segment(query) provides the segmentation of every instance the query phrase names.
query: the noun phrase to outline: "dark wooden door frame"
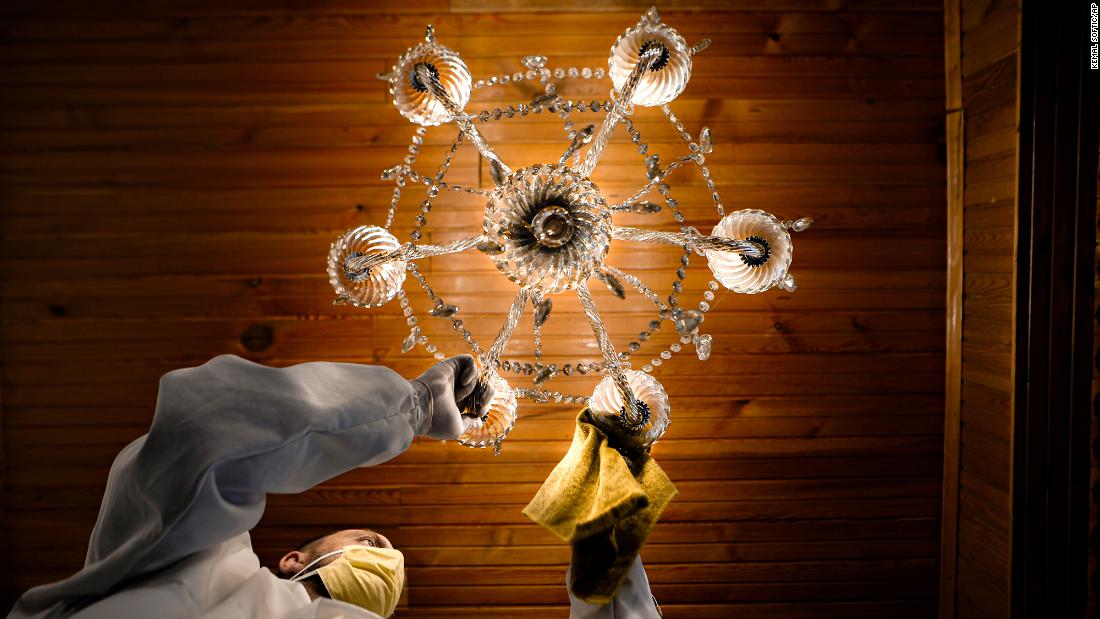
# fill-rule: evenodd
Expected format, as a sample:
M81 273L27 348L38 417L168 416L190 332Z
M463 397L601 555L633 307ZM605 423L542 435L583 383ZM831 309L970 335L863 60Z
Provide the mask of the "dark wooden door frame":
M1087 559L1088 546L1093 277L1096 231L1097 122L1098 113L1097 84L1100 72L1089 69L1089 2L1042 3L1033 0L1022 2L1019 86L1020 124L1017 221L1014 392L1012 496L1013 524L1011 596L1013 617L1084 617L1088 594Z

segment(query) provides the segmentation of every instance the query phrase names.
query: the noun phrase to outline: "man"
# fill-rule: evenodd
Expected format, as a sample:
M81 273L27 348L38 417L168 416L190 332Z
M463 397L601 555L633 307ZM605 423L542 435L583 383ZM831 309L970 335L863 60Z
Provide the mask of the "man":
M260 566L247 533L261 520L268 493L299 493L351 469L383 463L406 450L416 435L452 440L479 422L478 417L461 413L476 384L477 370L469 355L444 359L410 382L386 367L320 361L273 369L232 355L221 355L201 366L171 371L161 378L154 420L148 433L126 446L113 463L83 569L67 579L28 590L17 602L11 617L172 617L324 619L338 617L375 619L391 614L404 584L403 557L384 537L368 529L335 532L286 554L278 564L279 576ZM613 604L595 608L574 600L574 616L654 617L644 573L638 561L620 597L647 601L641 615Z

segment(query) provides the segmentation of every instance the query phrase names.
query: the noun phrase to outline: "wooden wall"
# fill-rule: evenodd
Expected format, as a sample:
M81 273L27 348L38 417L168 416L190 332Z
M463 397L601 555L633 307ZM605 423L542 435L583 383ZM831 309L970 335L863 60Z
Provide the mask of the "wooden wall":
M521 55L546 52L552 66L603 66L609 45L645 8L644 3L595 13L571 9L529 13L525 3L409 0L378 6L363 0L306 3L277 0L24 1L4 3L0 31L0 248L5 558L4 595L69 574L80 566L109 465L118 449L148 427L160 374L229 351L273 366L322 359L388 364L410 377L432 362L422 348L400 355L405 328L396 304L372 311L333 307L323 268L328 245L345 227L383 221L391 188L377 173L402 158L411 129L387 102L383 84L372 79L434 23L441 41L460 51L478 76L516 68ZM784 218L813 217L819 223L795 239L796 294L721 295L703 328L715 336L715 353L705 365L684 352L656 373L672 396L674 423L653 452L681 489L642 555L666 617L927 617L936 614L943 423L945 244L943 9L937 1L765 2L663 3L663 15L690 40L711 36L715 44L696 60L693 80L673 107L693 134L709 125L718 143L709 161L728 208L764 208ZM567 447L574 409L525 405L501 456L426 440L382 467L355 471L301 496L274 497L253 541L267 562L310 535L347 526L375 526L407 552L409 585L400 616L564 617L566 547L524 519L520 510ZM972 110L967 220L973 225L968 331L975 345L967 355L964 504L1000 523L1003 479L988 479L986 461L1004 456L1003 341L1006 239L1002 221L1012 209L1003 176L1011 166L1011 59L992 44L1012 23L1011 8L967 21L977 55L966 66ZM482 256L427 261L425 272L483 342L491 338L514 292ZM558 120L495 122L485 133L517 164L558 158L564 143ZM595 359L595 345L578 323L578 306L563 298L546 328L547 352L554 360ZM611 198L627 195L643 181L641 159L620 133L594 178ZM455 194L442 197L429 225L435 241L476 229L480 201ZM636 294L624 301L596 294L620 348L651 319ZM622 245L611 258L668 293L676 258L672 252L632 253ZM671 184L686 213L704 231L717 220L700 176L678 173ZM639 113L638 127L664 162L685 151L658 112ZM491 183L476 150L461 149L450 176L465 183ZM478 91L471 110L530 100L527 85ZM455 132L430 129L419 169L430 173ZM461 351L447 323L421 318L447 354ZM609 84L565 81L564 92L603 98ZM688 280L688 298L698 300L708 272L697 259ZM999 553L996 534L963 520L988 550ZM396 228L407 234L419 196L406 199ZM672 228L668 213L622 222ZM582 378L567 390L586 394L594 381ZM526 336L508 354L530 356ZM421 317L427 303L408 285Z
M1089 579L1088 610L1089 616L1095 616L1100 610L1100 582L1097 575L1100 564L1100 297L1094 302L1093 327L1094 333L1093 337L1094 349L1093 365L1092 422L1090 436L1091 452L1090 485L1092 489L1090 506L1089 539ZM1100 290L1100 167L1097 168L1097 197L1098 214L1096 234L1097 238L1097 246L1094 270L1095 287Z
M948 64L954 51L960 70L947 80L949 124L953 118L964 129L948 141L949 160L959 159L961 190L956 201L949 200L949 230L956 230L958 243L949 247L948 279L957 277L961 285L949 294L949 314L957 317L948 347L958 352L955 358L949 353L944 510L943 569L941 617L1009 617L1011 508L1010 497L1013 371L1013 321L1016 181L1018 112L1017 105L1018 2L1009 0L951 0L946 3Z

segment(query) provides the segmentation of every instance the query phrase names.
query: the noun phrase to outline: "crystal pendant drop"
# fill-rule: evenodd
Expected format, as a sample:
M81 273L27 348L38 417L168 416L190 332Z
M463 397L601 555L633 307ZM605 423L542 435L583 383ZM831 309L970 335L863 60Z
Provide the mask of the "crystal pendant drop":
M625 300L626 296L625 289L619 280L613 276L602 271L598 276L612 293L619 298Z
M660 175L659 154L652 154L654 155L647 156L645 160L646 170L647 177L651 180L655 179Z
M709 38L704 38L695 44L691 49L692 53L696 54L700 53L710 47L713 41Z
M504 183L506 176L500 162L496 160L490 160L490 174L494 184L499 185Z
M477 250L490 255L496 255L501 253L504 251L504 247L498 242L490 240L486 240L479 243L475 246Z
M544 105L553 101L558 97L553 82L547 85L544 94L536 96L529 104L533 107Z
M570 149L574 151L591 142L593 136L595 125L589 124L579 131L577 132L572 141Z
M449 304L440 304L428 311L430 315L436 317L450 317L457 313L459 308L457 306Z
M707 360L711 354L712 350L712 336L708 334L697 336L694 341L698 358L703 361Z
M781 279L777 285L779 288L787 292L793 292L797 290L797 284L794 277L788 273Z
M700 152L704 154L710 154L713 150L712 136L709 127L703 127L700 133L699 142Z
M533 380L534 384L538 385L542 383L551 377L553 373L552 369L548 367L543 367L535 376Z
M661 209L661 205L649 201L633 202L630 209L632 213L647 214L659 213Z
M791 224L790 229L796 232L800 232L804 231L810 227L815 221L811 218L801 218L796 220Z
M541 327L547 320L552 310L552 302L550 298L546 298L534 305L534 325L537 327Z
M678 316L674 316L674 322L676 330L682 335L689 335L695 332L704 319L703 313L696 310L687 310L681 312Z
M420 331L419 327L412 330L402 343L402 353L407 353L414 348L417 342L417 336L419 335Z

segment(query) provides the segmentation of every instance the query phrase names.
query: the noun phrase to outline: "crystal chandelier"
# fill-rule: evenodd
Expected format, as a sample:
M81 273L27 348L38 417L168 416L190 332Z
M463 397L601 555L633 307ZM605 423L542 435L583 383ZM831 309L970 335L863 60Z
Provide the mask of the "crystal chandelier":
M667 105L683 91L690 78L693 56L710 46L707 38L692 46L652 8L612 44L606 75L603 69L550 69L544 56L523 57L524 71L474 81L459 54L437 42L431 25L423 42L407 50L388 73L377 76L388 83L393 105L416 127L404 162L383 171L382 178L396 184L385 225L351 228L331 245L327 275L337 294L336 303L372 308L398 298L410 330L401 347L405 353L420 344L438 359L445 358L422 330L402 287L410 273L432 302L431 316L450 321L477 359L480 369L477 394L491 394L486 415L458 441L470 447L492 447L496 453L517 420L517 399L586 404L593 413L632 439L635 447L647 448L662 436L670 420L668 394L650 372L690 343L701 361L711 354L712 338L699 330L720 287L748 295L777 287L792 292L796 285L788 270L793 255L789 230L804 231L813 220L783 221L761 210L741 210L726 214L705 159L712 150L711 132L705 126L696 140ZM482 252L519 291L491 347L484 349L459 317L459 309L437 295L415 261L470 250ZM496 154L477 126L507 118L545 113L561 116L569 142L559 159L513 170ZM558 367L542 362L541 329L552 310L552 295L571 291L577 296L602 355L601 361L570 363ZM613 240L677 246L683 250L670 296L663 298L638 278L604 262ZM590 178L617 125L623 125L643 158L647 182L627 199L610 204ZM629 285L657 308L655 320L619 353L612 343L587 284L593 277L622 299ZM442 190L478 195L487 200L479 234L442 244L421 243L428 217ZM675 169L692 164L700 170L720 219L708 236L689 226L665 180ZM635 106L660 108L690 152L662 166L657 154L650 154L631 118ZM545 92L527 103L469 115L464 109L475 89L525 80L541 83ZM444 181L447 170L463 140L472 143L489 164L494 187L488 190ZM428 127L454 122L459 132L434 175L422 175L413 168ZM408 243L401 243L390 231L402 192L410 184L428 187ZM614 225L614 212L657 213L663 206L645 198L655 190L679 226L679 231L658 231ZM605 79L613 83L609 101L568 101L558 93L553 78ZM695 310L679 302L691 255L704 256L714 277ZM503 351L529 302L533 309L534 360L501 360ZM629 360L665 321L671 322L680 338L637 370L631 369ZM551 379L591 373L604 376L590 396L563 394L544 387ZM591 124L577 130L570 116L574 112L606 112L598 130ZM533 387L512 387L501 372L532 376Z

